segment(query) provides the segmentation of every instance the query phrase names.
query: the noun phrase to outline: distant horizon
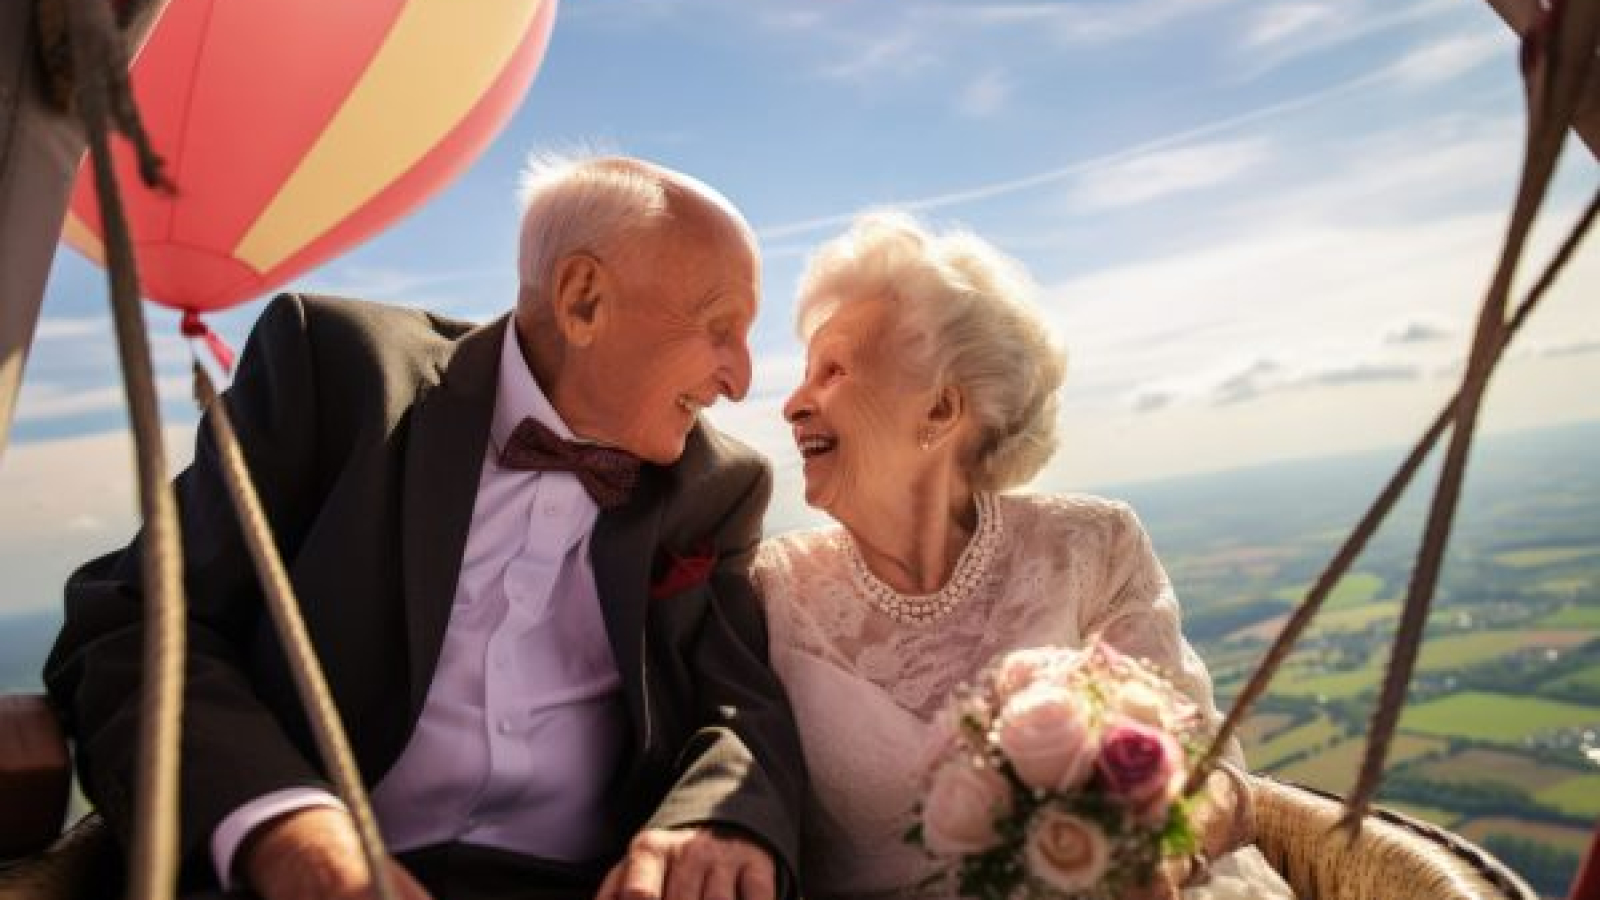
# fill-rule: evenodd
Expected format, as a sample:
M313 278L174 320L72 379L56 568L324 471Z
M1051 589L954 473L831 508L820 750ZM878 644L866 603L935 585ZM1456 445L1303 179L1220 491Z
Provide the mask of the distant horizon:
M1217 470L1175 474L1137 481L1076 485L1048 484L1037 481L1018 490L1051 493L1092 493L1125 500L1176 488L1200 486L1209 481L1222 481L1254 475L1347 464L1371 463L1380 479L1370 484L1370 492L1359 497L1361 509L1368 505L1415 442L1405 442L1377 448L1275 460ZM20 573L22 583L34 585L27 593L47 591L42 598L29 603L0 593L0 620L43 614L59 604L59 589L72 567L128 543L137 524L130 510L118 532L116 523L108 521L71 529L86 538L93 533L105 538L96 544L88 540L48 543L44 548L20 548L0 544L0 570L12 573L13 588ZM765 536L829 524L827 516L804 505L799 489L798 473L778 470L773 502L766 518ZM1524 443L1537 436L1600 428L1600 418L1481 434L1476 438L1468 472L1470 481L1473 462L1481 463L1486 448ZM11 493L6 467L0 464L0 512L6 511ZM1408 490L1407 497L1432 490L1432 482L1419 477ZM1448 434L1433 451L1438 454L1448 441ZM169 429L169 443L179 428ZM125 478L131 482L133 475L130 469ZM132 486L125 491L131 502Z

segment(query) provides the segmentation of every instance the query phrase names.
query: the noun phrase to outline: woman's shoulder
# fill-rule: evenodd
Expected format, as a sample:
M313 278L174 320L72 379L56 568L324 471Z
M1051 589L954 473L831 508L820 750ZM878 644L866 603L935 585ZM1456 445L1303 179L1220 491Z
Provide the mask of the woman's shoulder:
M758 572L792 568L796 565L829 558L840 552L841 545L839 541L840 529L836 524L792 531L764 538L759 546L755 564Z
M1019 493L1000 495L999 500L1003 517L1033 530L1081 530L1085 528L1112 530L1118 531L1138 526L1138 519L1131 506L1124 501L1085 493Z

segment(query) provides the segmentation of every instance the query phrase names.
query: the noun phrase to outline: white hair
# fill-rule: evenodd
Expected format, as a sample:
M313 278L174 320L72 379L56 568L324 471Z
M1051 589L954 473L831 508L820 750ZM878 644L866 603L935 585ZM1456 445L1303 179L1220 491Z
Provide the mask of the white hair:
M1057 393L1065 376L1065 359L1033 305L1037 290L1022 266L976 235L960 229L934 235L909 215L895 211L875 211L859 216L847 232L820 247L812 256L800 281L798 318L801 337L806 340L844 305L876 302L889 304L896 355L907 371L929 386L953 385L962 392L967 412L978 425L968 476L977 490L1002 490L1023 483L1041 470L1057 446Z
M531 156L524 170L521 185L523 211L519 244L518 273L521 286L534 289L535 296L544 296L558 261L574 253L584 252L601 256L621 254L629 245L616 243L618 238L633 230L649 227L667 217L669 210L667 183L659 171L622 157L544 153Z

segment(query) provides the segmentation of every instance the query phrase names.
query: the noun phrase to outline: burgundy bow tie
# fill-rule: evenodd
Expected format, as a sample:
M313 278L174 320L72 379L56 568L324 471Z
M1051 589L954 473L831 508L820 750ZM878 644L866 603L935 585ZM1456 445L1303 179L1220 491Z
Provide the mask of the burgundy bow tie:
M625 451L600 445L565 440L533 417L521 420L502 450L499 462L503 467L522 470L570 472L577 477L598 507L604 510L619 506L627 501L637 481L639 460Z

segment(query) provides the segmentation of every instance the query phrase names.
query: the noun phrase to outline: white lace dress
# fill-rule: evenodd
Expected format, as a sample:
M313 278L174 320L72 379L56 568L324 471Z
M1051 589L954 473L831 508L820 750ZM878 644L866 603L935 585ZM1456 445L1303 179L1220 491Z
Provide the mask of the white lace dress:
M768 609L772 661L794 706L811 780L811 798L804 825L803 882L812 899L911 896L934 867L920 850L903 842L918 791L918 776L933 720L951 690L1000 654L1016 648L1052 644L1079 646L1096 633L1126 653L1156 662L1213 718L1217 718L1208 672L1179 632L1179 606L1146 534L1128 505L1089 496L1003 495L996 504L1001 540L987 571L953 574L981 578L983 588L935 624L902 624L873 608L852 559L847 535L837 527L788 534L765 542L756 558L756 580ZM1215 862L1211 885L1186 891L1185 898L1292 897L1291 892L1252 847ZM975 554L965 554L960 566L979 564Z

